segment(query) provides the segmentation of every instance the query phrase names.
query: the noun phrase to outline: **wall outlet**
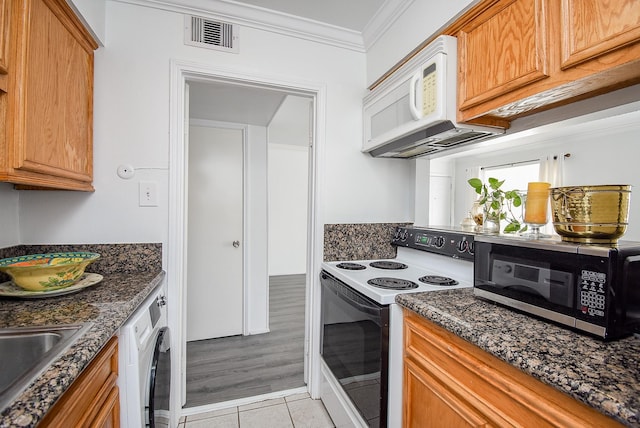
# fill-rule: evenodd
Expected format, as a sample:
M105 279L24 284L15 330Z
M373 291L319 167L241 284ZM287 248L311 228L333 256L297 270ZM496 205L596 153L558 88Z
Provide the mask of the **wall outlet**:
M156 182L145 181L141 181L139 184L139 206L158 206L157 186Z

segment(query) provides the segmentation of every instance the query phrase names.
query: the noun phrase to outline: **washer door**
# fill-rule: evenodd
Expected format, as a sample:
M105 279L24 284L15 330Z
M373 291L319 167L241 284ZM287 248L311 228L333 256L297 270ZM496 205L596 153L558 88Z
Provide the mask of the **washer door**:
M170 356L170 350L169 331L168 327L163 327L158 332L155 345L150 369L149 388L147 392L148 407L147 426L152 428L169 427L170 380L171 376L170 369L171 365Z

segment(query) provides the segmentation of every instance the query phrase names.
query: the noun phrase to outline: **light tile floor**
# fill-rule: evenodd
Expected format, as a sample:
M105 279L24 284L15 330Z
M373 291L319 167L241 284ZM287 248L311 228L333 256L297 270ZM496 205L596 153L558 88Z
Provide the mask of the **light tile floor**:
M333 423L321 401L311 399L307 393L291 395L283 398L273 399L236 407L182 417L179 428L334 428Z

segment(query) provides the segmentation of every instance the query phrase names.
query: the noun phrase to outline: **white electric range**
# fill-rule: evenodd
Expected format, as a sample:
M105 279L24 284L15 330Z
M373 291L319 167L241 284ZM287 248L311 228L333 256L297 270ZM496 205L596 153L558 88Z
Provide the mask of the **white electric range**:
M322 378L321 398L337 427L381 427L400 428L402 424L402 310L395 302L395 297L402 293L430 292L473 287L473 259L474 241L471 233L441 228L410 228L400 227L396 231L391 243L397 247L397 257L392 259L323 262L321 275L322 293Z

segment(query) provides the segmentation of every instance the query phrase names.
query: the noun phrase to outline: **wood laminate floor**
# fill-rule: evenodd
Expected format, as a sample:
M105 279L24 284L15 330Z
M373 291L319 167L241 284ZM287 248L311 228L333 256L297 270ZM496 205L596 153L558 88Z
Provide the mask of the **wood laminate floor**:
M187 398L185 407L193 407L249 397L304 386L303 363L304 340L305 298L305 275L270 276L269 286L270 290L270 333L248 336L237 336L189 342L187 344L187 365L186 374Z

